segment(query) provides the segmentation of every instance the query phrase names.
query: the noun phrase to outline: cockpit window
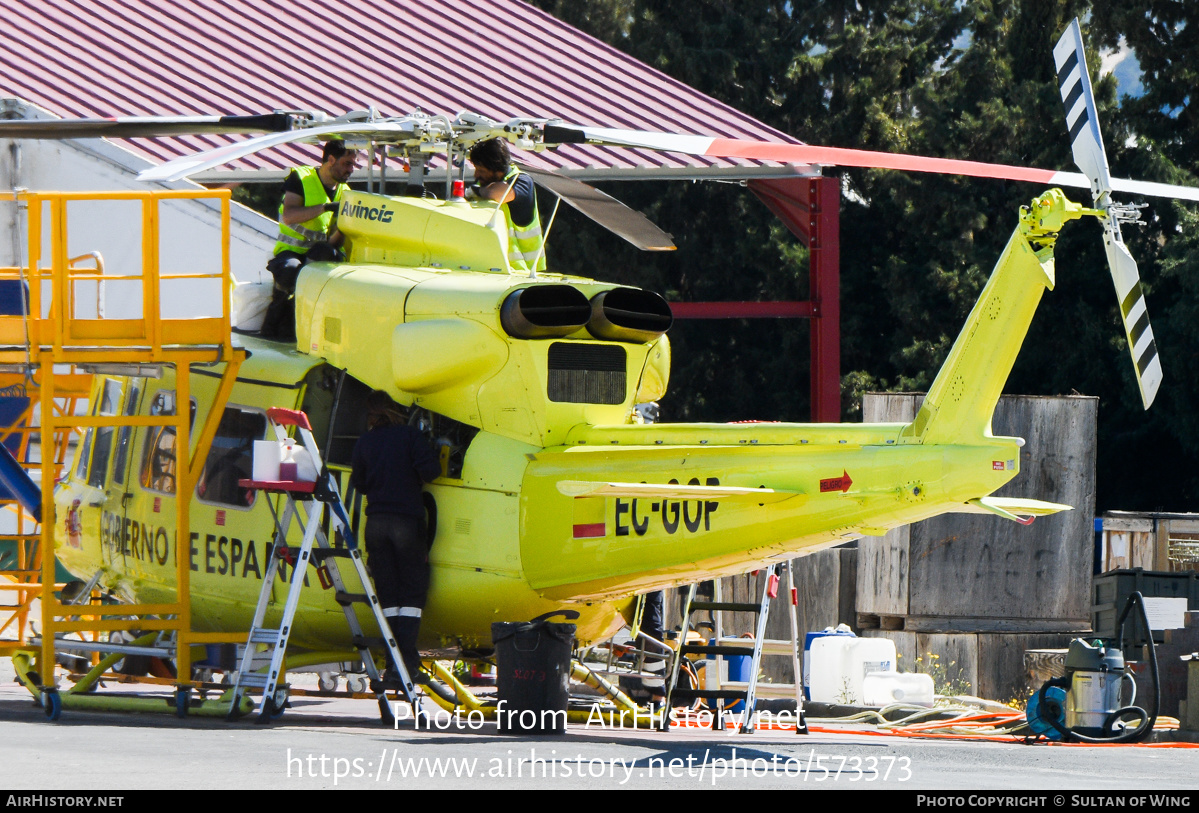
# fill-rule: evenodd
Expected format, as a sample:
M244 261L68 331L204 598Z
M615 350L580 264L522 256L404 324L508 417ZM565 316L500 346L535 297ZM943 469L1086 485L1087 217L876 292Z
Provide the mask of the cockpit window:
M105 486L108 462L111 450L114 426L95 427L95 441L88 481L89 486L100 488ZM118 414L121 392L121 383L112 379L106 379L103 386L103 393L98 414L102 416L113 416Z
M224 410L203 470L198 479L196 493L201 501L235 507L246 508L253 504L256 491L238 486L238 480L251 478L253 442L266 438L267 418L262 412L240 407L229 406Z
M117 433L117 441L113 464L113 479L116 484L124 485L126 479L126 470L128 466L128 450L133 436L134 426L122 426ZM129 416L137 415L142 385L142 379L135 379L129 381L124 410L124 415Z

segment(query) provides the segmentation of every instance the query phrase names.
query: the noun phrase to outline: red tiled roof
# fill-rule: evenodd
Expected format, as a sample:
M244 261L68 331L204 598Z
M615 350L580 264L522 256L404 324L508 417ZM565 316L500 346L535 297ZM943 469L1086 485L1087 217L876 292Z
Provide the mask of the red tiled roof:
M451 115L467 109L501 120L515 116L558 117L572 123L786 142L796 140L647 66L519 0L362 0L343 6L307 0L0 0L0 95L28 100L61 117L259 113L275 109L313 109L335 114L371 106L387 116L420 110ZM623 150L571 145L532 161L543 166L575 170L594 165L618 170L763 166L760 162L687 157L642 150ZM152 160L162 161L227 142L219 135L132 140L129 145ZM230 166L244 169L275 169L313 160L313 147L291 146L240 159Z

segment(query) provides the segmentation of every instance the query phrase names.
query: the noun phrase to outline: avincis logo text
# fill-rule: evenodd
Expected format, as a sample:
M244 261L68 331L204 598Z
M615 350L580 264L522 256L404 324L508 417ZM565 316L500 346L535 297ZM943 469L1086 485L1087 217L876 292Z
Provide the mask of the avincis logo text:
M359 218L384 223L390 222L394 212L384 207L370 207L357 203L344 202L338 216Z

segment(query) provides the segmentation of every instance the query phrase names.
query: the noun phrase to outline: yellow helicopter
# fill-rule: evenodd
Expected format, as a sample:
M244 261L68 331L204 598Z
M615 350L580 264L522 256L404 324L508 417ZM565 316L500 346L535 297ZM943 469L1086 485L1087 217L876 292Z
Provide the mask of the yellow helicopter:
M1110 179L1076 24L1059 42L1062 89L1082 175L799 145L730 141L697 136L604 129L533 118L498 122L471 114L314 122L160 166L141 175L145 180L175 179L277 144L334 137L385 144L409 157L417 186L424 156L437 151L460 155L477 141L502 136L525 150L584 143L823 164L885 166L1090 187L1094 207L1075 205L1054 188L1021 210L1012 237L913 422L878 424L647 424L637 421L636 405L664 397L670 374L670 306L654 292L577 277L512 268L504 219L493 202L351 193L342 198L336 223L347 239L345 261L308 263L297 282L295 346L243 334L235 338L247 351L190 503L191 539L175 540L177 449L169 426L88 432L74 466L55 494L59 560L70 572L131 603L167 602L174 596L177 556L190 561L192 625L213 632L248 629L275 530L271 496L238 485L250 473L252 442L268 436L267 408L284 407L306 412L330 469L345 472L355 440L365 430L365 396L379 388L411 409L411 419L440 451L442 475L426 487L432 582L421 630L423 651L488 649L492 621L521 621L569 610L582 644L609 637L627 622L634 594L729 575L948 512L988 513L1020 522L1069 507L1042 501L989 496L1018 474L1021 438L992 436L991 415L1044 290L1054 287L1054 241L1066 221L1088 215L1100 219L1145 408L1159 389L1161 371L1133 260L1121 242L1119 224L1135 213L1111 201L1112 190L1193 198L1196 190ZM95 414L161 416L187 409L198 426L208 419L222 372L196 366L188 403L178 403L176 376L96 375L91 401ZM306 589L291 638L291 666L351 659L349 633L331 590ZM646 247L664 247L652 226L637 224L638 238Z

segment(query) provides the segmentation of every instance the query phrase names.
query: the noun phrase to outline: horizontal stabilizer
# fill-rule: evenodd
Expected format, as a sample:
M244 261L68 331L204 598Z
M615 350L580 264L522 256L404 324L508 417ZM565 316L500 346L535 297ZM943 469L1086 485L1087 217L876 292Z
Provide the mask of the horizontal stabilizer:
M954 513L963 513L994 514L1024 525L1031 524L1034 518L1067 510L1072 510L1072 506L1031 499L991 497L985 497L971 500L955 509Z
M725 486L601 482L564 480L557 483L558 492L569 497L621 497L635 499L727 500L736 499L759 503L776 503L806 495L799 492Z

